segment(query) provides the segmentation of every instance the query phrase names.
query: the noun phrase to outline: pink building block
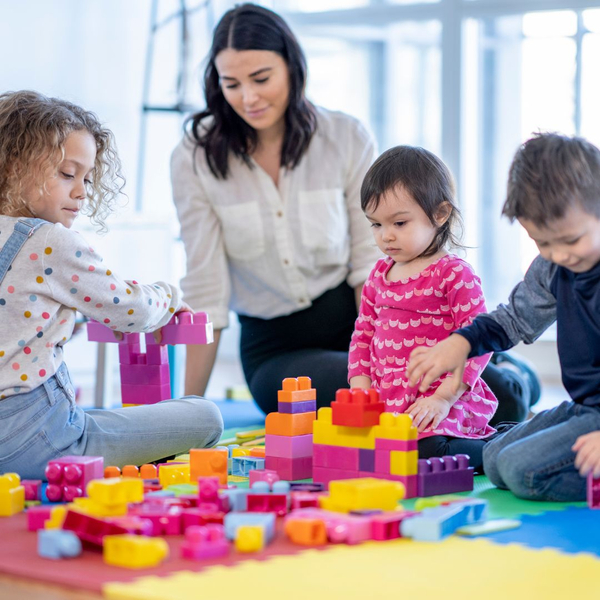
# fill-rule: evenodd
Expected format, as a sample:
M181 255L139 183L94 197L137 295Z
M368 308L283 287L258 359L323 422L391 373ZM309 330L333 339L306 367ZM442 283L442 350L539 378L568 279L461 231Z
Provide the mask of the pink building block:
M146 346L146 364L153 365L160 365L169 363L168 356L168 347L164 345L151 344Z
M133 515L147 520L152 523L152 529L149 535L153 536L172 535L179 535L182 531L182 508L171 508L167 509L153 508L144 505L129 509L129 515Z
M187 508L183 510L181 514L182 520L182 528L184 532L191 526L202 526L210 524L223 524L225 515L225 511L206 509L208 508Z
M330 468L353 471L359 471L359 448L314 444L313 463L314 466Z
M192 526L187 528L185 532L185 540L181 545L181 555L183 558L195 560L219 557L227 555L229 552L230 544L226 539L223 525L213 524L209 524L205 526Z
M375 451L403 451L405 452L418 450L418 442L416 439L412 440L397 440L391 439L375 438Z
M600 509L600 478L593 478L593 472L589 472L587 479L587 499L588 505L590 509Z
M41 496L42 480L21 480L21 484L25 489L25 501L41 501Z
M142 405L153 404L171 398L170 384L156 385L135 385L121 384L122 403L127 404Z
M403 519L414 515L418 513L411 511L393 511L371 516L371 535L373 540L389 540L401 537L400 530L400 525Z
M250 493L247 497L247 512L273 512L278 516L284 516L288 511L288 498L287 494L275 494L271 493L265 494Z
M313 469L312 464L312 457L287 458L267 456L265 460L265 468L276 471L281 479L289 481L311 478Z
M84 497L87 484L94 479L102 479L104 474L103 457L79 456L66 456L59 459L49 461L45 473L48 483L45 494L50 502L63 501L71 502L75 497Z
M270 488L272 488L274 482L281 480L278 474L275 470L261 469L263 470L251 470L249 473L249 487L251 488L254 483L259 481L263 481L268 483Z
M120 370L121 384L138 385L147 385L158 386L170 384L170 368L168 363L159 365L145 364L120 364Z
M473 490L473 468L469 466L469 455L459 454L455 456L446 456L439 458L422 459L418 461L418 488L417 493L419 497L424 497Z
M292 458L309 457L313 455L313 438L312 434L292 436L287 436L270 434L266 434L265 439L265 452L266 456L271 456L285 458Z
M44 528L44 524L46 520L50 519L52 507L47 505L43 506L32 506L27 509L26 513L27 517L28 529L30 531L36 531Z
M192 314L188 312L182 312L175 315L168 324L162 328L162 337L161 344L168 344L172 345L181 344L209 344L213 342L213 331L212 322L208 322L208 314L201 312ZM151 334L146 334L146 343L148 346L157 344Z
M358 471L313 466L313 482L323 483L327 488L330 481L346 479L351 479L366 476L368 475L360 475ZM371 474L367 476L373 476Z
M109 325L105 325L99 322L91 320L87 323L87 330L88 340L103 343L117 343L125 345L135 342L136 335L139 339L139 333L125 333L123 339L119 341L115 338L114 331Z

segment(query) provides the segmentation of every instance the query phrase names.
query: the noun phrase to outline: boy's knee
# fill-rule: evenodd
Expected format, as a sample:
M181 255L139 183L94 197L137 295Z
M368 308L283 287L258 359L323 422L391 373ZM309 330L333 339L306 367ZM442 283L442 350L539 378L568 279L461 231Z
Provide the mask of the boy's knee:
M492 449L490 451L490 445L494 442L490 442L484 447L482 455L483 463L483 469L484 473L488 478L492 484L499 488L507 488L501 477L497 465L497 452Z
M521 449L513 445L505 448L498 453L496 457L496 468L498 475L504 484L504 487L509 490L518 497L526 499L533 498L535 495L534 491L527 482L526 475L533 466L528 464Z

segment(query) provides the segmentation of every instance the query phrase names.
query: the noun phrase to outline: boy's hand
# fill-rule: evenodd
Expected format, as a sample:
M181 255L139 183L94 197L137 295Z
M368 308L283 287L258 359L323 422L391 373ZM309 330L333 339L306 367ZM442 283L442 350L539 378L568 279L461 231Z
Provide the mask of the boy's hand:
M576 457L574 465L581 475L585 477L591 472L595 478L600 477L600 431L595 431L578 437L571 449L576 453Z
M416 400L408 409L405 413L411 415L413 419L413 423L421 433L431 425L431 429L436 429L442 421L446 418L453 403L438 395L434 394L428 397L422 397Z
M412 351L407 369L410 385L415 387L420 380L419 391L422 393L426 392L432 382L448 371L452 374L451 380L452 384L451 389L453 393L457 393L460 388L466 363L471 347L468 341L461 335L454 334L432 347L419 347Z

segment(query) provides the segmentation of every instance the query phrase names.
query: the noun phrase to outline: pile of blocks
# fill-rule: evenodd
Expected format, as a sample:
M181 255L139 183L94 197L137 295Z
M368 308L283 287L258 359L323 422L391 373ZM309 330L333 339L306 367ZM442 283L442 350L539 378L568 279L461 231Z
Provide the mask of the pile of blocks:
M152 334L145 334L146 352L141 349L141 333L124 334L122 340L118 341L115 337L113 331L106 326L96 321L91 321L87 324L88 340L105 343L119 343L119 352L122 399L123 406L131 406L152 404L171 398L170 375L167 346L157 344ZM163 327L161 344L208 344L213 342L213 329L206 313L201 312L192 314L184 311L174 316L168 324Z
M307 479L313 476L312 462L313 450L313 425L316 415L316 390L311 387L311 381L309 377L285 378L282 383L282 389L278 393L278 412L267 414L265 428L266 433L265 444L265 469L276 471L282 479L290 480Z

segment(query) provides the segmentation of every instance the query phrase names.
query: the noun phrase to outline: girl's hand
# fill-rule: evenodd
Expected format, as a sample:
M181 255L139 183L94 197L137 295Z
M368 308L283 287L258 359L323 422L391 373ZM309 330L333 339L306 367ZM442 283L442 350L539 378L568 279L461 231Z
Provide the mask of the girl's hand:
M430 396L418 398L408 409L405 413L411 415L413 419L413 423L417 428L419 432L422 432L430 426L432 430L437 428L439 425L448 415L453 403L438 395L434 394Z
M194 313L193 309L185 302L181 302L179 309L174 313L176 315L180 313L185 312ZM156 343L159 344L162 342L162 328L158 328L160 329L155 330L152 334Z
M349 382L350 388L358 388L367 390L371 388L371 383L372 383L370 378L366 376L356 376L351 378L350 378Z
M591 471L595 478L600 477L600 431L595 431L578 437L571 449L576 453L576 457L574 465L579 471L580 475L586 477Z
M451 372L452 392L457 393L460 387L466 363L471 347L468 341L462 335L452 334L448 338L429 348L422 346L412 351L407 369L410 386L416 386L420 380L419 390L422 394L430 387L431 383L445 373Z

